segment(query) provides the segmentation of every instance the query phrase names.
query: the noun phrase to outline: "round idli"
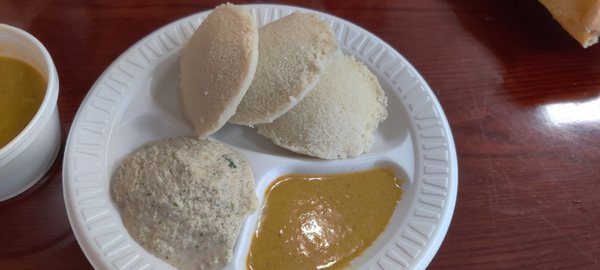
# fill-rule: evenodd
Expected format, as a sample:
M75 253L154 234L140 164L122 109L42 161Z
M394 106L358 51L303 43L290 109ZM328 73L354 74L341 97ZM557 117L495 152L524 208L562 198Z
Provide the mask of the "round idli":
M258 133L272 140L275 144L295 152L325 159L337 159L357 156L370 150L374 141L374 131L387 116L387 99L377 79L364 64L360 63L350 56L343 56L329 66L316 87L295 107L272 123L257 125Z
M258 31L255 20L248 10L229 4L225 4L218 7L209 14L194 33L182 52L180 62L180 86L183 115L193 124L197 137L204 138L219 130L234 114L236 109L250 85L255 73L258 61Z
M179 269L218 269L231 260L234 246L242 224L247 216L257 208L253 172L249 164L241 154L219 142L188 137L167 139L147 144L131 155L125 158L117 169L111 185L111 194L119 209L123 223L133 239L149 252Z
M262 123L270 123L291 109L313 89L326 67L340 50L334 34L327 23L314 14L300 13L294 13L259 28L259 58L256 74L249 89L239 105L235 114L230 120L231 123L251 126Z

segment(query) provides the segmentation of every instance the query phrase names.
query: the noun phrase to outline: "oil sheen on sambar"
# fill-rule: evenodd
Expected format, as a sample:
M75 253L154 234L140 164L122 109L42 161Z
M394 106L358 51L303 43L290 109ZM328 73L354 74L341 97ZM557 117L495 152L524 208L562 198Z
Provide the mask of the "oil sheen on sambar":
M44 97L46 85L46 81L36 69L26 63L16 59L0 56L0 148L6 145L22 131L32 119L36 113Z
M258 227L254 235L247 261L247 267L254 270L273 269L341 269L349 265L351 260L358 256L375 241L384 230L401 196L401 181L396 178L392 169L377 168L367 171L347 174L325 175L309 175L295 174L283 176L274 181L267 192Z

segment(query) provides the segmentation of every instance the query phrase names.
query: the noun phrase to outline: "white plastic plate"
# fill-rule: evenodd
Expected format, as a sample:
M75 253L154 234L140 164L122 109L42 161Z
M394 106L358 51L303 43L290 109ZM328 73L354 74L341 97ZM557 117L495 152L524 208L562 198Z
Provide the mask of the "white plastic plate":
M356 25L330 15L306 9L279 5L248 5L260 26L296 11L316 13L331 25L344 52L364 62L377 76L389 100L388 117L376 130L376 143L369 153L353 159L329 161L297 155L276 146L250 128L227 125L212 137L231 145L243 153L250 162L254 170L259 201L263 200L265 190L277 176L289 173L336 173L363 170L379 164L394 166L399 177L405 178L403 196L386 229L370 248L352 262L352 269L425 269L441 244L451 220L457 193L457 159L451 132L441 107L428 85L408 61L383 41ZM93 266L98 269L174 269L169 265L148 253L131 238L123 225L109 191L112 174L122 158L149 141L192 134L192 129L180 113L178 91L179 55L181 48L208 13L203 12L179 20L162 27L137 43L120 56L98 79L83 102L76 116L70 132L65 151L63 178L64 193L67 211L74 233L82 249ZM243 226L234 251L234 259L225 269L245 269L245 261L258 213L249 217Z

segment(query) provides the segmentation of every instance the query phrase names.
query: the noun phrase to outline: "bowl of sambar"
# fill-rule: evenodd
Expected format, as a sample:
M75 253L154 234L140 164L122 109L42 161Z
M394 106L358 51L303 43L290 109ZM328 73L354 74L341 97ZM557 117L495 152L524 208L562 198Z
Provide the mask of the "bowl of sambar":
M18 28L0 23L0 202L16 196L31 187L44 176L55 160L60 147L60 126L58 114L57 101L59 90L58 76L52 58L42 43L30 34Z

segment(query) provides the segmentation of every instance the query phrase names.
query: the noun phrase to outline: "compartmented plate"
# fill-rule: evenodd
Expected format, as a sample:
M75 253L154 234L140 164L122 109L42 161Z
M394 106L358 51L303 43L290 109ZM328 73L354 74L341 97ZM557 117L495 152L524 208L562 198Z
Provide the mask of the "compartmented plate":
M290 173L317 173L326 174L364 170L380 164L394 166L399 177L406 177L403 196L385 231L368 250L352 263L352 268L365 269L423 269L428 265L441 244L451 220L457 193L457 159L451 132L441 107L428 85L413 67L397 52L378 38L358 26L330 15L306 9L279 5L246 5L257 19L260 26L296 11L316 13L331 25L344 52L365 63L378 78L389 99L388 117L376 130L376 143L369 153L353 159L327 161L294 154L273 144L250 128L228 124L212 137L233 146L246 156L254 170L259 201L263 202L265 189L279 176ZM112 174L122 158L148 141L193 134L192 129L180 113L178 92L179 54L182 46L209 12L207 11L178 20L159 29L137 43L120 56L97 80L80 107L70 132L65 151L63 174L63 186L67 211L75 235L82 249L93 266L100 269L173 269L173 267L149 254L130 237L110 196L110 183ZM245 269L245 260L258 216L256 212L244 224L235 248L233 261L225 269Z

